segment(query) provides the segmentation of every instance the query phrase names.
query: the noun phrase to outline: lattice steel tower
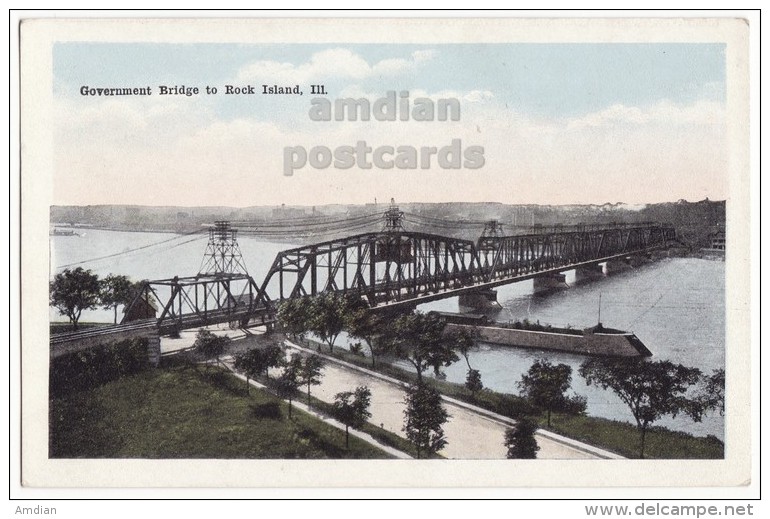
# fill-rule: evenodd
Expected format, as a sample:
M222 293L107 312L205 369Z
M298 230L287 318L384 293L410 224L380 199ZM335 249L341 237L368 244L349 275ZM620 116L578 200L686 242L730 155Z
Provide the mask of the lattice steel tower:
M485 225L484 229L482 233L482 237L491 237L495 238L502 237L503 233L503 225L496 220L489 220Z
M390 208L384 213L385 224L383 230L385 232L391 232L404 231L402 222L404 213L400 211L393 198L391 198Z
M248 275L236 237L238 230L230 228L230 222L226 221L216 221L214 225L209 231L209 241L203 259L200 270L199 275L234 274L243 274Z

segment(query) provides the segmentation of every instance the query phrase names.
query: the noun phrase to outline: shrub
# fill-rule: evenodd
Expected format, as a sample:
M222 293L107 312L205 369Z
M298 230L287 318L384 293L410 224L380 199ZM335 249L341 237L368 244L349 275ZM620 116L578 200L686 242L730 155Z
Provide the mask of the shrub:
M251 405L250 407L253 413L253 416L260 419L272 419L276 420L281 418L282 414L281 413L280 406L278 402L267 402L267 403L256 405Z
M138 373L148 367L147 346L147 338L136 338L99 346L78 352L65 355L52 360L49 369L49 395L59 395L72 391L79 391L93 388L123 376Z

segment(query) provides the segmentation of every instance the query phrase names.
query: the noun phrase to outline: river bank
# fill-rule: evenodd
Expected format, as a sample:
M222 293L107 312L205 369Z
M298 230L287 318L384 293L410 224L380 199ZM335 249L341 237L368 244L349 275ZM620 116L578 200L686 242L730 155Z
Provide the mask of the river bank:
M550 429L546 424L545 414L537 416L540 428L545 434L554 433L597 448L610 451L624 457L633 458L638 456L638 432L633 424L591 416L569 416L554 412ZM724 445L719 439L712 436L697 436L656 426L649 431L646 438L645 457L661 459L724 459ZM424 382L432 385L445 396L514 420L530 410L524 399L516 395L503 393L486 389L474 394L462 385L424 376ZM416 383L416 374L377 358L373 367L370 359L338 347L331 353L326 345L305 339L296 342L314 352L321 348L323 355L337 359L409 384ZM243 341L234 341L232 354L261 344L282 342L282 334L275 333L252 336ZM398 427L393 414L387 414L394 428ZM339 390L351 390L350 386ZM490 438L493 444L498 442ZM349 385L355 382L348 380Z

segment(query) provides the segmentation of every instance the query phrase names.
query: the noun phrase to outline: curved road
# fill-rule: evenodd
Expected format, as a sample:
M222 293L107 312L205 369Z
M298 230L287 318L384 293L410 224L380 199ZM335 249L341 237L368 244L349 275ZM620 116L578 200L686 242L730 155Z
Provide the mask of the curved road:
M333 402L335 394L344 391L353 391L357 386L366 385L371 389L372 395L370 410L372 416L369 421L403 437L405 384L384 375L325 356L326 363L320 385L311 387L311 395L326 402ZM446 410L451 416L443 428L449 444L439 453L450 459L506 459L506 448L503 443L504 435L512 420L444 396ZM539 447L538 459L603 459L622 458L614 454L546 431L539 431L536 436ZM286 345L305 353L318 354L318 352L301 347L287 340Z
M357 386L366 385L371 389L370 422L403 437L405 383L382 374L319 353L326 361L320 385L311 387L311 395L323 401L331 403L337 393L354 390ZM454 399L444 396L444 405L450 417L444 428L447 444L440 454L451 459L506 459L506 448L503 444L505 430L515 421L508 418ZM540 429L535 435L540 448L537 458L542 459L624 459L619 455ZM190 347L194 341L194 333L182 333L182 338L163 341L163 352ZM213 333L230 335L234 339L244 337L245 333L211 326ZM316 350L306 349L285 339L284 344L305 354L319 354Z

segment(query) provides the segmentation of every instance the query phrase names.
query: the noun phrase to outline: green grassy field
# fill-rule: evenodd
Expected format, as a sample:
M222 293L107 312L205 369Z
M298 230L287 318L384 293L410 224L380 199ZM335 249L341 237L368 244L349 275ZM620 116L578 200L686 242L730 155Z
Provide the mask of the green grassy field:
M306 459L339 458L383 459L391 457L379 449L355 437L350 437L350 450L345 450L345 432L321 422L294 407L292 420L288 418L288 404L263 391L252 388L247 397L244 383L227 373L213 369L176 367L150 370L131 376L127 376L86 391L74 391L50 401L50 434L49 453L52 458L213 458L243 459L256 458ZM264 410L274 410L277 403L281 417L270 417Z
M553 414L550 430L577 440L615 452L629 458L638 458L640 435L635 425L623 422L585 416L572 416ZM660 427L653 427L647 432L645 442L645 458L668 459L724 459L724 445L715 437L696 437L683 432L673 431ZM539 425L545 429L546 419L544 415L540 417Z

